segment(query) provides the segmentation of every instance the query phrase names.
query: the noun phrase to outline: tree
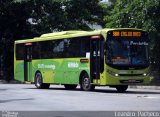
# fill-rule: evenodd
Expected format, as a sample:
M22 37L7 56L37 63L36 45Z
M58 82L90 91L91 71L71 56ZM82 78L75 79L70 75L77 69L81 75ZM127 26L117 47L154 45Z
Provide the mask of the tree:
M16 40L33 38L34 37L42 35L40 34L49 33L54 31L71 30L90 30L89 24L104 24L102 19L105 12L104 8L100 2L100 0L89 1L85 0L1 0L0 3L1 7L0 8L0 45L1 43L0 49L1 67L0 67L5 73L4 77L3 78L8 80L13 79L13 49L14 41Z
M160 1L158 0L117 0L112 10L111 11L110 15L105 16L104 20L106 23L106 27L114 28L117 27L140 28L145 30L149 33L150 43L150 58L152 65L155 68L152 70L158 69L158 73L160 77L160 73L160 51L160 14L159 16L160 10Z
M160 36L160 14L159 16L160 10L160 1L158 0L150 1L152 0L140 0L142 1L137 0L131 1L133 0L117 0L117 1L114 7L111 12L111 15L105 17L106 27L112 27L110 28L121 27L128 27L137 28L141 28L147 31L148 31L150 38L151 43L150 44L151 54L152 60L156 62L156 64L160 65L160 44L159 40Z

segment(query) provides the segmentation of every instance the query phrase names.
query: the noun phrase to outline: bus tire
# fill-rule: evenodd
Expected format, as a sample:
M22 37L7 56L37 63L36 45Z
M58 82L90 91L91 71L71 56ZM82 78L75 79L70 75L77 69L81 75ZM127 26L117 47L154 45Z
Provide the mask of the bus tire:
M91 91L95 89L95 85L93 85L92 86L91 81L87 73L84 73L81 77L80 86L81 90L87 91Z
M66 84L64 85L65 89L70 90L72 90L76 89L77 85L74 85Z
M120 93L122 93L126 91L128 87L128 85L120 85L116 86L117 91Z
M35 86L39 89L48 89L50 85L51 84L43 83L43 81L42 76L40 72L37 72L35 76Z

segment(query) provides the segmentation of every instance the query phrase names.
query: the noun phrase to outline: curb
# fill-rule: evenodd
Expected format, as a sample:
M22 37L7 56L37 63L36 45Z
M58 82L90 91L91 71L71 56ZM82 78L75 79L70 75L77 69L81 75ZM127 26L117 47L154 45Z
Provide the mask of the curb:
M8 82L5 80L0 80L0 84L24 84L24 83L19 81L13 80L12 80Z
M149 89L156 90L160 90L160 86L129 86L129 88L142 89Z
M0 80L0 84L7 84L8 82L4 80Z

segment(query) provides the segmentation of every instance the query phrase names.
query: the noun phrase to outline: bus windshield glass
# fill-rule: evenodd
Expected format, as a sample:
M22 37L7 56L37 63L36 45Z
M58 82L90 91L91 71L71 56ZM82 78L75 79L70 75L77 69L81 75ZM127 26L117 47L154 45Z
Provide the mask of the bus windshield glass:
M107 64L116 65L121 65L133 67L136 66L143 66L148 64L148 42L141 38L142 39L132 38L129 39L121 37L117 38L113 37L109 37L111 38L108 38L106 46L107 46L106 49L107 58L106 59Z

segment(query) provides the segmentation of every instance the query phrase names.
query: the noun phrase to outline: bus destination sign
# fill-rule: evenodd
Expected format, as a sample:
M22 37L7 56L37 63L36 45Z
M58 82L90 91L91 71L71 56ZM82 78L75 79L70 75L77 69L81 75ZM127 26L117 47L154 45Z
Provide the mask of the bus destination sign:
M142 36L142 32L138 31L134 32L136 31L132 32L134 31L113 31L113 35L111 36L116 37L141 37Z

